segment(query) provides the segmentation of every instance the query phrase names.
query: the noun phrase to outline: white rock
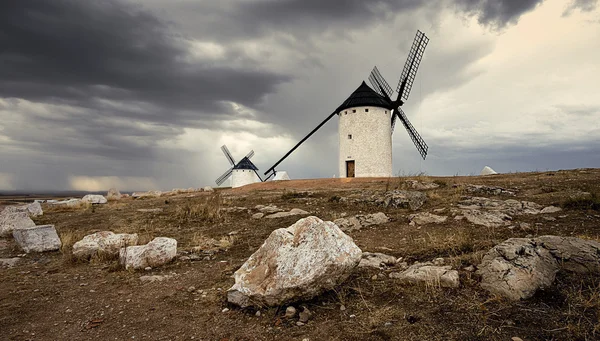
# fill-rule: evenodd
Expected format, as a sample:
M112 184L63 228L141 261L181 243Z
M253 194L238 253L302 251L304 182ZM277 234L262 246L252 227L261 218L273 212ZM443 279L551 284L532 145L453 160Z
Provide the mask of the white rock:
M82 199L83 202L85 202L93 204L103 204L107 203L107 199L103 196L102 195L88 194L89 195L85 195Z
M264 218L269 218L269 219L286 217L298 215L306 215L310 214L309 212L299 209L295 208L287 212L280 212L268 215Z
M142 276L139 278L141 282L160 282L164 280L166 280L172 277L171 275L144 275L146 276Z
M368 267L382 269L387 266L391 266L395 265L397 261L396 257L380 253L363 252L362 257L358 266L361 267Z
M264 215L264 213L260 212L258 213L256 213L252 215L252 218L255 219L261 219Z
M429 262L425 263L417 263L411 266L406 270L400 273L390 273L389 277L410 283L424 283L431 286L451 287L455 288L460 285L458 271L451 269L451 266L436 266Z
M212 188L213 187L207 186L203 188L203 191L208 192L212 192L215 190Z
M17 265L21 260L21 258L17 257L13 257L15 258L0 258L0 268L4 267L5 268L11 268Z
M106 196L107 200L119 200L123 197L122 196L118 189L114 188L110 188L108 191Z
M229 302L244 307L252 305L265 305L272 306L281 305L287 302L313 298L325 291L333 288L347 279L360 261L362 252L354 243L352 238L343 233L333 222L325 222L315 216L301 219L288 228L281 228L273 231L263 244L234 274L235 284L229 289L227 297Z
M30 217L35 217L43 215L43 211L40 202L36 201L35 202L28 204L24 205L12 206L8 206L6 207L2 210L0 210L0 214L7 213L5 214L12 213L23 212L28 213Z
M463 210L462 212L464 217L470 222L474 224L489 227L497 227L507 225L512 218L506 214L499 211L492 211L470 210Z
M273 181L286 180L290 180L290 178L287 172L285 171L277 171L275 176L273 179Z
M561 208L553 206L549 206L544 208L540 211L541 214L545 214L558 212L562 210Z
M10 210L5 209L0 215L0 237L5 237L10 236L15 228L22 228L31 227L35 226L35 224L27 212L14 212Z
M424 225L432 223L436 224L445 222L446 221L448 217L446 216L441 216L430 213L424 212L420 212L422 213L413 214L409 216L409 221L412 222L416 223L418 225Z
M257 205L255 208L259 210L261 212L267 214L281 212L285 211L284 210L277 207L278 206L272 205L267 205L269 206L261 205Z
M161 191L154 190L156 191L140 192L134 192L131 196L134 198L144 198L148 197L153 198L159 197L163 194L162 193Z
M74 207L80 206L83 202L81 199L66 199L68 200L58 201L50 201L52 200L47 201L47 203L53 206L57 206Z
M352 217L346 218L340 218L333 221L343 231L350 231L359 230L362 228L375 225L383 224L389 222L391 219L382 212L379 212L374 214L361 215L357 215Z
M438 184L430 182L428 183L423 183L416 180L406 180L406 182L410 188L418 190L425 190L438 188L439 186Z
M100 254L102 255L117 256L121 248L134 245L138 242L138 234L116 234L110 231L101 231L84 237L84 238L73 245L73 255L79 259L89 259L94 256Z
M149 266L152 267L163 265L171 261L176 257L177 251L177 242L175 239L164 237L157 237L147 244L139 246L130 246L120 249L119 257L121 266L122 264L127 269L143 269Z
M163 212L163 209L161 208L152 208L148 209L137 209L138 212L147 213L158 213Z
M13 236L19 247L27 253L36 252L55 251L60 249L61 245L61 241L55 229L54 225L38 225L40 226L26 227L21 227L13 229Z
M499 174L491 168L492 167L486 166L482 169L480 175L488 175Z

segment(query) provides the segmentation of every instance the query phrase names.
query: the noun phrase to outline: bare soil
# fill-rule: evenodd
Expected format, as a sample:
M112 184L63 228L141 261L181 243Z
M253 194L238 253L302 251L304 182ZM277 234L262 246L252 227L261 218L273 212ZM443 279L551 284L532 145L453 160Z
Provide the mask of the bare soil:
M192 340L476 340L509 340L513 337L529 340L600 340L600 278L559 274L554 286L526 301L512 302L496 297L481 289L476 274L463 269L471 264L477 266L486 250L509 238L551 234L600 240L600 213L596 206L574 205L573 198L584 192L600 194L600 169L580 169L564 171L508 174L482 177L417 177L303 180L260 183L237 189L218 190L216 194L203 192L134 200L129 198L103 205L68 209L45 209L45 215L33 219L39 224L55 224L64 245L60 252L23 255L20 265L10 269L0 269L0 339L13 340ZM284 209L301 208L325 220L333 220L344 215L383 212L392 218L391 222L349 233L363 251L381 252L403 258L409 263L442 257L460 272L461 286L457 289L401 284L387 276L394 268L383 270L358 270L343 285L310 301L296 303L295 307L306 306L312 313L312 319L304 326L296 326L297 319L284 319L285 307L262 308L242 309L227 304L225 291L234 283L232 275L275 229L290 226L300 217L255 220L251 218L256 204L274 204ZM443 224L408 226L408 217L414 211L345 203L338 198L357 194L407 188L408 179L439 183L441 187L426 191L429 201L418 211L427 212L444 208L443 216L466 195L533 201L543 205L564 206L563 211L551 214L515 216L513 221L530 223L529 228L488 228L450 218ZM71 257L70 246L85 235L102 230L140 234L140 244L162 235L177 239L181 256L192 256L149 271L125 271L112 259L95 259L88 263L76 262ZM516 192L515 196L466 193L462 185L467 183L502 187ZM0 258L15 257L21 253L11 239L0 239ZM144 275L172 275L163 281L149 283L139 280ZM138 212L142 208L163 208L159 213Z

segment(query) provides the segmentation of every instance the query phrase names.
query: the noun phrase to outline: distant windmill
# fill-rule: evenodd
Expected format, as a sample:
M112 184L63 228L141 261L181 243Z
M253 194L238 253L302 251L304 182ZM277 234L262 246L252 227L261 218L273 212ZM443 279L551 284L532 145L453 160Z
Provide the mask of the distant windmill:
M242 159L237 164L228 149L224 144L221 149L232 167L228 170L216 180L216 184L220 186L224 182L231 176L231 188L239 187L258 182L262 182L262 180L257 172L258 168L249 159L254 155L254 151L252 150Z
M339 177L392 177L392 142L391 138L397 118L401 121L423 159L427 156L428 146L410 122L400 107L407 101L420 63L429 40L422 31L418 31L401 75L396 91L398 95L395 101L391 99L394 92L375 66L368 78L375 91L364 82L331 114L270 168L264 173L268 179L275 175L275 168L297 148L335 115L339 115Z

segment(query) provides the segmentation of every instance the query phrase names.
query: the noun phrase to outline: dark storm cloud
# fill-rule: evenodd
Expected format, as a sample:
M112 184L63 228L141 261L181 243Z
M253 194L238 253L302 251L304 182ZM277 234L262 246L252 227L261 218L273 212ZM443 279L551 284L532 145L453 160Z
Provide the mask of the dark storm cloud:
M69 102L87 102L96 97L119 100L130 99L150 102L162 107L215 110L220 108L220 101L233 101L250 106L255 105L266 94L274 91L277 84L289 80L286 76L255 68L235 68L227 66L227 60L216 62L187 62L189 47L186 38L173 33L170 28L150 13L132 5L117 0L101 1L31 1L7 0L0 5L0 43L2 50L0 57L0 96L23 98L36 101L53 102L59 99ZM226 55L227 58L244 60L244 55ZM170 120L177 121L177 113L172 112L167 115Z

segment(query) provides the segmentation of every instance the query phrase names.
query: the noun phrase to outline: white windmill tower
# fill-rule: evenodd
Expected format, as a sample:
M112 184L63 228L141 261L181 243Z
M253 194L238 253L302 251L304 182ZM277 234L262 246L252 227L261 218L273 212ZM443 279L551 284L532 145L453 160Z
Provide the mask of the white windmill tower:
M421 156L425 159L428 151L427 145L400 108L408 98L422 57L429 40L421 31L418 30L403 70L396 90L398 94L396 100L391 99L394 92L375 66L369 77L373 89L364 82L332 113L277 162L264 173L268 179L276 174L275 168L297 148L335 115L339 115L339 177L392 177L392 135L397 118L402 122Z
M225 144L221 148L232 167L223 174L216 180L216 184L220 186L224 182L231 176L231 187L234 188L258 182L263 182L257 172L258 168L249 159L254 155L254 151L252 150L241 160L236 163Z

